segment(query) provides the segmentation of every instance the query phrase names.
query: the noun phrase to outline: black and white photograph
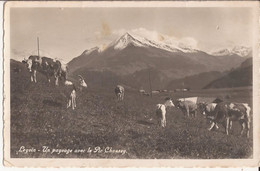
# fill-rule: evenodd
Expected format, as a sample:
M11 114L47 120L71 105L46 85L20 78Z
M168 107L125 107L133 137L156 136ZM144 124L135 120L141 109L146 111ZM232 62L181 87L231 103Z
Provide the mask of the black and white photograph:
M259 6L258 2L209 3L159 2L113 2L11 2L5 4L4 37L4 121L5 166L87 166L102 167L101 161L107 166L170 166L200 166L199 162L206 161L202 166L211 166L217 163L221 166L225 166L229 163L233 166L259 166L259 123L258 101L259 95L258 85L259 71L258 58ZM136 165L132 162L145 161ZM174 165L175 160L183 163ZM65 164L58 163L62 158ZM160 164L166 161L165 165Z

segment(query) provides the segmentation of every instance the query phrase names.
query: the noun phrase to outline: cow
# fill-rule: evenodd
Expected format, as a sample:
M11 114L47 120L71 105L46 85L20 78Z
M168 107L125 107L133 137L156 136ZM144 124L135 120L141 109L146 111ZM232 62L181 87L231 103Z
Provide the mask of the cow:
M31 56L27 59L24 59L22 62L26 64L29 71L31 75L31 82L37 83L36 75L37 71L38 71L44 74L47 78L48 82L50 82L50 79L53 75L55 78L55 85L58 85L59 83L59 78L64 78L64 81L68 80L67 79L67 66L62 64L61 63L59 60L55 60L47 57Z
M166 128L166 108L169 107L174 107L174 105L172 99L171 99L168 97L169 98L165 98L165 103L163 104L157 104L156 107L156 114L158 122L159 125L164 128L165 126Z
M81 75L78 75L79 79L79 83L80 87L79 88L81 92L83 89L83 88L87 88L87 85L84 79Z
M199 97L189 97L185 98L180 98L177 100L182 101L191 101L195 103L196 104L197 104L198 98Z
M146 93L143 93L144 96L150 96L150 93L144 92Z
M217 103L199 103L198 106L198 108L201 113L202 114L206 117L205 118L209 119L211 124L212 122L212 120L211 119L214 114L215 106L216 108ZM217 124L217 122L215 125L216 129L217 129L219 128Z
M152 94L159 94L161 92L159 90L156 90L152 91Z
M218 103L199 103L198 106L199 111L204 115L207 116L212 116L213 113L217 104Z
M189 114L193 114L194 117L196 117L197 113L197 104L192 101L187 100L183 101L178 100L174 102L175 106L180 109L181 109L184 115L188 117L191 115Z
M68 108L71 106L73 110L76 108L76 88L74 84L73 87L73 88L68 100L67 107Z
M139 93L143 95L145 92L145 90L141 89L140 88Z
M117 85L115 89L115 93L118 101L119 100L120 101L124 99L124 91L125 91L123 86L119 85Z
M64 84L68 86L70 85L74 85L73 84L71 81L67 80L66 80Z
M218 104L217 104L215 108L213 118L212 116L212 121L211 125L209 129L210 130L218 123L222 123L224 126L226 134L229 135L229 129L231 129L232 123L234 121L238 121L240 124L242 128L240 134L242 135L244 131L245 127L247 130L247 134L246 132L247 137L249 137L250 121L250 114L251 110L250 106L246 103L236 103L226 102L222 102Z

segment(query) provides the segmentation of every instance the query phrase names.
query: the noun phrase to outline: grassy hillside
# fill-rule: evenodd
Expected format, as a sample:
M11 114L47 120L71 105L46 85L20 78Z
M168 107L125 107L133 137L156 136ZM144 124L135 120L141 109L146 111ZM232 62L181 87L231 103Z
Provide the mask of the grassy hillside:
M250 139L239 136L240 127L235 121L230 136L225 135L224 128L220 125L220 129L210 132L207 130L209 124L200 114L195 118L185 118L180 110L176 108L167 109L167 127L164 129L158 127L155 112L155 105L162 102L165 97L169 96L175 99L179 97L199 95L207 96L230 95L229 101L240 101L251 103L252 96L249 89L202 90L188 92L184 94L179 93L164 93L149 97L142 96L136 91L127 89L125 93L125 100L121 102L115 101L114 89L104 84L104 87L95 87L93 83L88 89L81 92L77 91L77 106L76 110L68 109L66 107L67 98L72 88L62 85L58 87L54 86L54 82L48 85L44 76L38 74L38 84L33 84L29 82L29 74L23 66L19 63L11 62L11 157L18 158L32 157L41 158L51 157L56 158L98 158L157 159L185 159L189 158L196 159L207 159L220 158L224 159L233 158L252 158L253 131L250 130ZM63 153L45 153L41 152L42 146L48 146L49 149L82 149L109 148L126 150L125 154L97 152L88 153L86 152L76 153L75 151L67 154ZM33 153L22 153L18 151L21 146L28 148L35 148L40 151ZM13 68L16 64L22 67L22 71L18 73L13 72ZM91 85L91 81L87 83Z

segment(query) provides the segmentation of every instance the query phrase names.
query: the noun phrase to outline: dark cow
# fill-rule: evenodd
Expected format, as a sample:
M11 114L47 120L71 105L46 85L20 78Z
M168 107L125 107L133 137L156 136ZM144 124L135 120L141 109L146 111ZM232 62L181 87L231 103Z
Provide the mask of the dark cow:
M61 64L61 62L57 60L52 59L47 57L31 56L26 60L22 60L24 61L22 62L26 64L28 69L31 74L31 82L37 82L36 77L37 70L45 75L46 75L48 82L50 82L50 79L53 75L55 78L55 85L58 85L59 79L60 78L64 78L64 81L66 81L67 77L67 67Z
M197 114L197 104L193 102L188 100L184 101L176 100L178 101L174 101L176 102L174 103L176 107L181 109L184 115L187 115L189 118L190 114L194 114L193 115L195 118Z
M251 109L248 104L244 103L234 103L226 102L222 102L218 104L217 105L214 111L214 117L213 115L212 120L211 127L208 129L211 130L217 123L221 123L224 125L226 134L228 135L232 125L232 121L239 121L240 124L242 128L241 131L241 135L243 134L245 127L247 130L247 137L249 137L250 121L250 113Z

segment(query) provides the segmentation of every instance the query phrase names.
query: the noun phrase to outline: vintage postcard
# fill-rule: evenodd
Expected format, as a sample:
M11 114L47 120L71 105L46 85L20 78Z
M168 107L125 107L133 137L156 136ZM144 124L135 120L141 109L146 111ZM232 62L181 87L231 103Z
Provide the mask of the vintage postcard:
M259 166L259 57L259 1L185 2L133 2L78 2L6 2L4 8L4 166L29 167L255 167Z

